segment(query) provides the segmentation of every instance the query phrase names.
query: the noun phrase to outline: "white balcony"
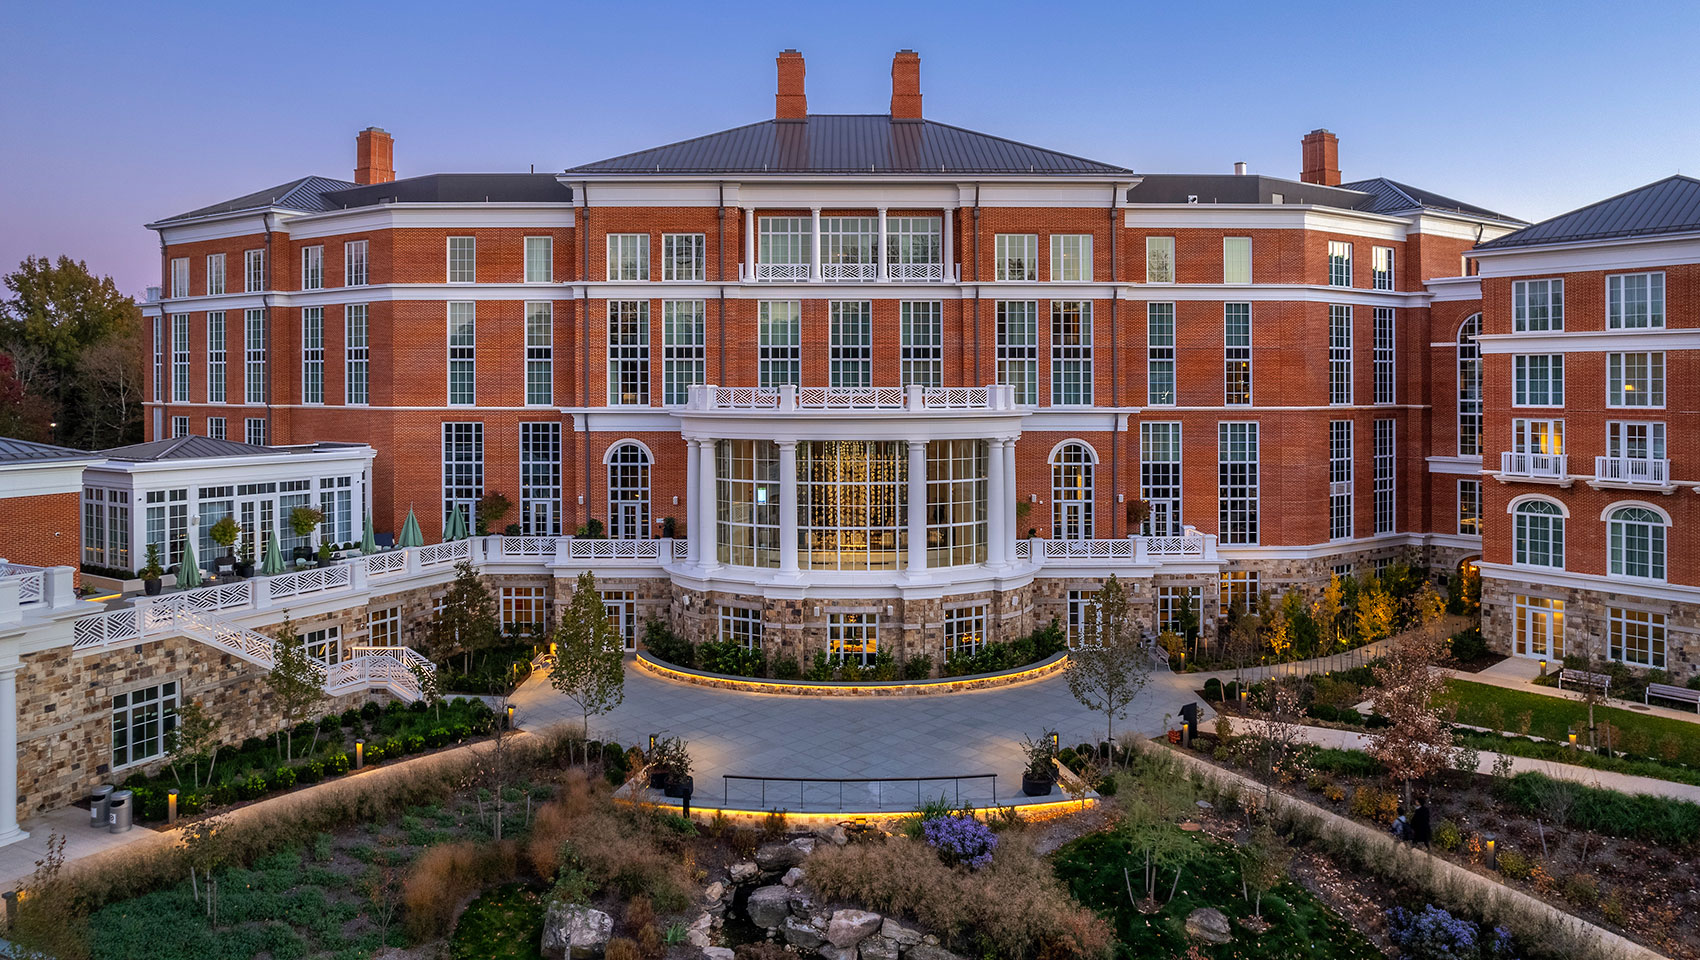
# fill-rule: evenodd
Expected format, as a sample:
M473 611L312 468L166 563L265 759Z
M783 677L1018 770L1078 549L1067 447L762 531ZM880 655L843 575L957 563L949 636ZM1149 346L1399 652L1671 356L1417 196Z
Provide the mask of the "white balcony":
M1670 460L1628 457L1596 456L1593 485L1612 485L1666 489L1672 488Z
M888 277L892 282L936 282L945 280L943 263L890 263L888 267Z
M810 278L810 263L756 263L754 267L754 280L762 282L807 282Z
M830 410L863 411L987 411L1008 412L1016 410L1012 388L1007 385L989 385L981 387L924 387L920 386L851 388L778 386L774 387L726 387L709 384L691 386L684 409L693 412L733 411L771 411L781 413Z
M1568 479L1567 456L1562 454L1535 453L1503 451L1501 460L1500 479L1510 478L1543 481L1564 481Z
M825 282L871 282L877 279L877 263L822 263L821 268L821 277Z
M945 263L891 263L887 265L884 282L899 283L931 283L960 280L960 266L951 267L948 278ZM739 278L747 282L772 282L791 283L811 281L811 263L757 263L739 265ZM825 282L844 283L870 283L881 282L878 265L874 263L825 263L820 266L820 279Z

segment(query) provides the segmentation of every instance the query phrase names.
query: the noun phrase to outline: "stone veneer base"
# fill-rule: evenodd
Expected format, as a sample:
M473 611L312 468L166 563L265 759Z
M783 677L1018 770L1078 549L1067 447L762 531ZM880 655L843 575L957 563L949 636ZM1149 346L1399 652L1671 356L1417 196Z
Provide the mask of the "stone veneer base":
M639 652L634 659L638 667L665 679L705 686L750 693L804 696L851 696L874 697L934 695L1006 686L1043 678L1060 672L1066 667L1067 653L1060 652L1045 660L1009 671L930 680L857 682L790 680L785 681L737 677L682 668Z

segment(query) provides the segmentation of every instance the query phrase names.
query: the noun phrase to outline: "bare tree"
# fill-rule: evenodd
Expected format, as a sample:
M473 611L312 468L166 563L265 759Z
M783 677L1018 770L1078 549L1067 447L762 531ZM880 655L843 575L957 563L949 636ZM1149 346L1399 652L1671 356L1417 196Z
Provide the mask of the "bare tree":
M1140 634L1129 612L1125 591L1113 574L1087 606L1079 644L1070 652L1065 676L1071 694L1088 709L1105 712L1107 719L1107 740L1114 742L1114 721L1119 716L1124 716L1128 705L1148 681L1154 664L1153 649Z
M1370 753L1383 763L1393 780L1403 780L1406 806L1411 806L1411 783L1449 766L1453 751L1452 735L1434 700L1444 689L1446 677L1434 668L1446 657L1444 632L1437 622L1423 629L1409 631L1399 637L1372 671L1377 683L1371 698L1375 710L1389 719L1390 725L1371 735Z
M1271 679L1263 696L1250 703L1246 722L1237 724L1248 759L1254 763L1257 777L1265 786L1265 810L1269 807L1273 785L1296 758L1305 742L1304 729L1301 719L1302 700L1296 679Z

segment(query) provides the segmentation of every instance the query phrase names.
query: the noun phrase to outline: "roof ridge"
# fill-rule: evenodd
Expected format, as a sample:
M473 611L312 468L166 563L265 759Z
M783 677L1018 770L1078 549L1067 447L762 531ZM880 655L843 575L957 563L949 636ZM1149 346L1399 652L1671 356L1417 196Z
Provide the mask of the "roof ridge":
M775 118L739 125L700 135L591 161L566 168L566 172L581 170L586 167L610 163L644 154L681 146L724 135L736 131L757 127L778 121Z
M922 120L925 122L1025 148L1061 156L1081 162L1133 173L1132 169L1092 159L1077 154L1073 154L995 134L990 134L937 120Z

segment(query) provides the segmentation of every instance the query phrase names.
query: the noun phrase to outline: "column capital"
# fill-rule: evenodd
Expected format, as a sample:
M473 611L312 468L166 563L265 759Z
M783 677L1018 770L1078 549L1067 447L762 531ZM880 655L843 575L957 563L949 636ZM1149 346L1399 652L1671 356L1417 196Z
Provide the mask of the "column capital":
M774 442L780 450L794 450L800 441L793 437L783 438L774 438Z

